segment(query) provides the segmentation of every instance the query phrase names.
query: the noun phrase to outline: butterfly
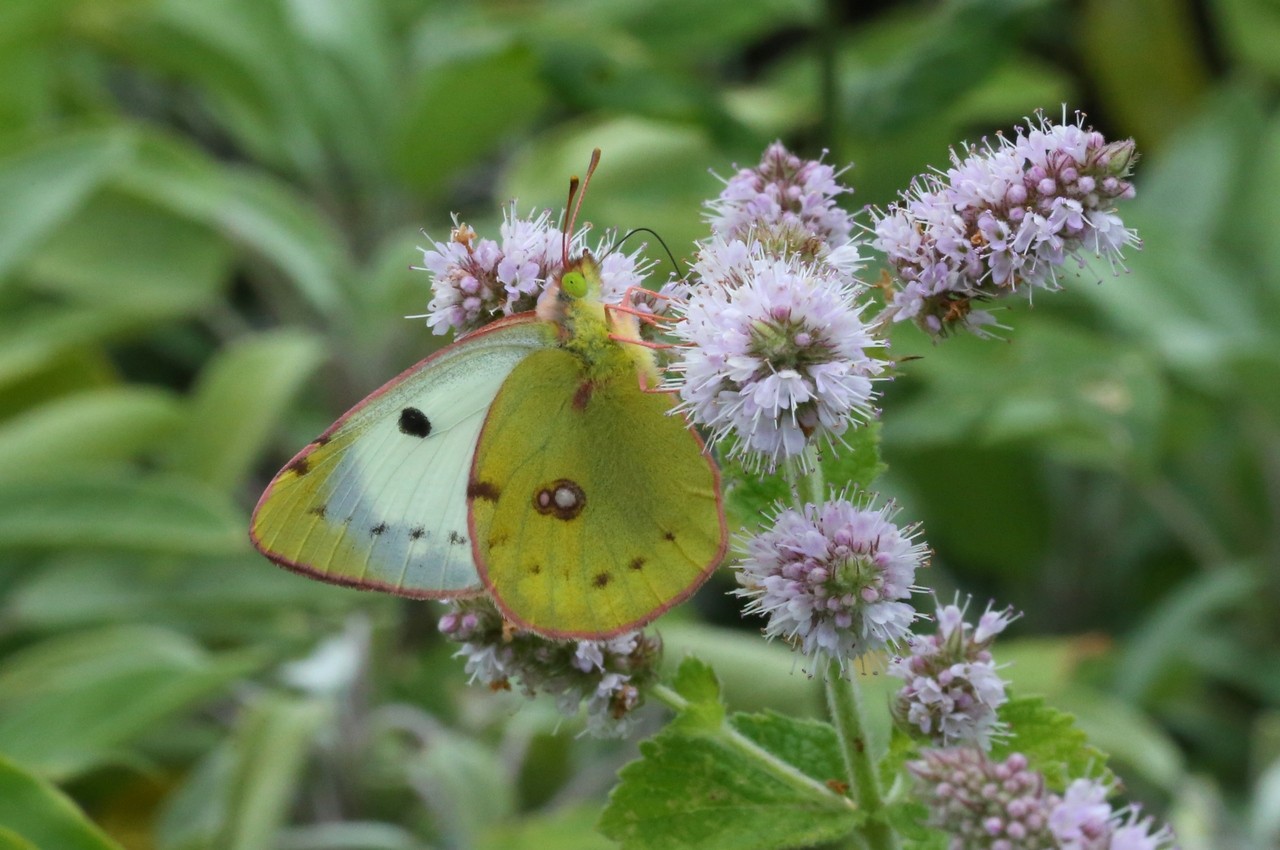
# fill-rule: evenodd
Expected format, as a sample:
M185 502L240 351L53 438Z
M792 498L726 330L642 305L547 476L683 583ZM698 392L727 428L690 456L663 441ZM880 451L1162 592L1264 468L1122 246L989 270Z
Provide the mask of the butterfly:
M570 186L561 275L548 283L535 311L513 315L466 334L374 391L289 461L271 481L252 514L250 536L255 546L274 563L325 581L416 598L466 597L488 592L508 620L518 628L553 638L603 639L644 625L693 593L720 563L728 542L718 470L700 438L674 407L674 397L649 389L658 376L653 351L641 340L636 314L602 302L599 264L586 249L571 259L568 238L582 200L575 177ZM586 181L599 161L595 151Z

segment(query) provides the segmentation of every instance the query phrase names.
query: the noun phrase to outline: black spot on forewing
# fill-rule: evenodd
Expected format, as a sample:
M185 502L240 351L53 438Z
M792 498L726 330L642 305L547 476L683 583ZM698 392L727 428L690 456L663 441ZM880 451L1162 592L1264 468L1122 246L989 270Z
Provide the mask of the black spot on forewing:
M500 490L493 482L476 480L472 479L468 484L466 494L468 499L474 500L480 499L492 502L496 502L500 495Z
M537 564L531 564L528 569L531 574L535 576L541 574L542 570L541 565Z
M387 531L389 527L387 523L382 522L370 528L370 533L374 536L378 536Z
M450 531L448 539L449 543L455 545L464 545L468 542L465 536L456 531Z
M321 518L325 518L327 511L327 506L322 504L323 505L318 505L311 508L306 512L309 514Z
M611 578L609 574L604 572L600 572L594 577L592 581L593 586L597 588L605 588L609 583Z
M663 534L663 539L670 542L674 542L676 538L674 532L668 531Z
M420 409L412 407L406 407L401 412L398 423L399 430L406 435L422 438L429 436L432 428L430 421Z
M330 437L323 435L312 441L312 445L319 447L326 445L330 441Z
M310 470L310 462L307 456L303 455L296 458L287 465L285 469L294 473L299 477L307 474Z
M637 571L642 569L645 563L645 558L637 556L630 561L628 565L630 570Z
M426 531L424 527L419 526L411 529L408 536L410 540L416 541L422 538L426 535Z

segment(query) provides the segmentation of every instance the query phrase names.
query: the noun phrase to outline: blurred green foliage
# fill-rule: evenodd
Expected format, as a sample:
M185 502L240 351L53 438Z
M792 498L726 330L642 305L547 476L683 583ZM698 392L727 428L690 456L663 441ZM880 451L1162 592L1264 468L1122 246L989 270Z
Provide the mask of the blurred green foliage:
M901 328L895 352L917 355L884 398L885 489L922 521L937 556L928 584L1015 604L1027 613L1004 653L1015 688L1073 711L1137 796L1171 814L1186 847L1273 847L1280 829L1280 333L1280 61L1280 11L1269 0L1014 0L849 4L811 0L615 0L455 3L426 0L5 0L0 11L0 515L0 847L154 850L609 846L591 830L615 773L635 745L581 740L552 707L470 689L434 632L432 607L308 582L274 568L248 548L247 512L273 469L354 401L441 342L401 315L421 312L429 298L425 274L409 270L422 229L444 238L453 212L490 231L505 200L554 209L593 146L605 153L586 211L597 227L654 227L681 257L703 232L699 207L734 161L750 163L773 137L845 164L859 203L884 203L953 143L1008 127L1037 108L1082 107L1108 136L1134 135L1144 156L1127 218L1147 242L1120 277L1093 268L1059 294L1001 314L1009 343L956 339L936 347ZM814 713L819 698L784 650L723 626L737 618L713 586L663 626L671 660L692 652L715 665L734 708Z

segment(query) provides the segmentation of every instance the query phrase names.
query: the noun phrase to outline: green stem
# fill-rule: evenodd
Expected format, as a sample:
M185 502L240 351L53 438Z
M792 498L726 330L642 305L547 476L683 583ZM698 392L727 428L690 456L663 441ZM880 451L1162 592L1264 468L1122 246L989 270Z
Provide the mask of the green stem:
M724 740L736 749L757 761L767 765L772 772L782 780L806 793L816 795L833 806L854 807L853 801L842 795L838 794L825 784L809 776L761 747L725 722L721 726L720 732ZM667 685L657 684L648 693L674 710L683 711L690 703Z
M868 820L859 830L868 850L897 850L900 846L896 833L883 817L884 801L863 722L861 699L856 673L846 680L840 661L832 660L828 666L825 685L830 713L838 735L849 781L860 808L868 814Z

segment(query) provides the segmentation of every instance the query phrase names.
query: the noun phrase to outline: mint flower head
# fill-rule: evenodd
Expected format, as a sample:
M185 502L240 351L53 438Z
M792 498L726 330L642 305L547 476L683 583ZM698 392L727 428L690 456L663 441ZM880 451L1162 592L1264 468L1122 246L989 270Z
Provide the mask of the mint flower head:
M513 203L504 210L504 221L500 228L500 241L480 237L470 226L456 222L448 242L432 242L431 248L423 249L423 269L431 273L433 297L424 316L435 334L471 332L501 317L533 310L548 281L561 271L564 254L563 234L548 211L528 218L520 218ZM604 258L601 264L601 284L605 301L618 302L628 287L641 285L652 264L639 258L641 248L630 254L610 250L602 244L595 253ZM579 254L585 247L588 227L575 232L569 242L569 255Z
M1060 799L1045 789L1043 776L1029 769L1026 758L1017 752L1002 761L992 761L981 750L969 748L925 749L920 760L908 763L908 770L914 775L930 814L929 823L950 835L949 850L1056 850L1060 847L1050 829L1050 817Z
M806 160L792 153L780 142L774 142L765 151L759 164L753 168L742 169L729 179L719 197L707 204L713 234L726 241L758 241L776 256L796 256L807 262L824 261L851 273L860 262L857 243L850 238L853 228L852 216L838 206L837 197L853 191L838 181L840 172L820 160Z
M730 453L767 469L786 459L800 457L809 443L830 443L855 422L873 416L873 380L884 371L884 363L872 355L885 344L862 317L863 307L855 303L858 291L827 267L770 255L757 243L714 240L703 249L696 270L701 277L687 301L677 305L672 335L683 343L672 366L673 384L690 419L711 431L713 443L729 439Z
M940 746L967 744L990 750L992 737L1003 731L997 716L997 709L1007 701L1005 681L1000 677L989 649L994 639L1015 617L1008 608L997 612L988 608L980 618L976 628L964 620L965 609L953 604L939 607L936 616L937 630L934 635L909 637L910 654L891 661L887 673L905 681L893 705L894 718L902 725L929 736Z
M916 571L926 564L928 547L916 540L918 527L903 528L893 523L894 506L871 507L867 498L856 504L840 493L821 505L806 505L802 510L782 509L766 530L746 541L746 556L737 568L738 595L750 600L744 612L764 614L768 620L764 630L767 637L781 637L811 659L820 655L844 663L899 642L906 636L917 613L907 601L912 594Z
M923 750L920 760L907 763L930 813L929 823L950 835L949 850L1176 850L1175 838L1168 826L1156 828L1152 819L1140 819L1137 809L1129 806L1116 811L1106 800L1110 786L1091 779L1075 779L1061 796L1047 789L1042 775L1030 769L1026 757L1016 752L1002 761L994 761L981 750L968 747Z
M438 627L445 637L462 645L456 656L465 658L465 670L472 680L496 689L508 689L515 683L528 698L543 692L552 696L562 714L574 717L585 704L587 731L599 737L623 737L635 723L635 710L643 703L643 690L655 679L661 654L661 642L637 630L603 641L552 641L527 632L509 630L495 606L485 597L451 602L449 612L441 617Z
M940 335L960 328L978 332L995 321L989 312L973 309L973 305L1016 292L1059 288L1059 272L1071 259L1082 268L1091 254L1117 266L1124 248L1140 245L1135 232L1126 228L1114 210L1114 202L1134 196L1133 186L1127 179L1136 157L1133 140L1108 143L1101 134L1083 126L1081 115L1075 124L1052 125L1043 116L1016 130L1015 138L964 146L961 152L952 151L952 166L944 172L920 175L899 202L873 214L874 245L884 252L899 281L889 311L896 321L911 319L931 334Z

